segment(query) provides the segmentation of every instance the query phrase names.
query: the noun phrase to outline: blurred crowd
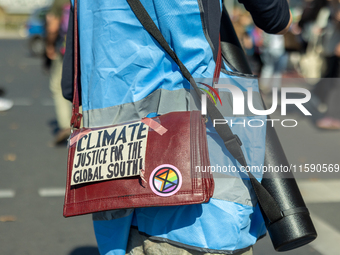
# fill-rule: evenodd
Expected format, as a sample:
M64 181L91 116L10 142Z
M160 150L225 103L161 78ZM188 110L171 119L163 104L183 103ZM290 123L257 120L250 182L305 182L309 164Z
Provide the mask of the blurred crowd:
M288 33L284 35L273 35L267 34L255 26L248 12L247 12L239 6L235 7L231 16L237 34L246 54L253 73L257 74L260 78L260 88L263 95L270 95L273 87L281 88L282 82L282 78L301 78L305 79L312 94L312 102L320 113L319 117L315 123L318 128L340 130L340 86L337 78L340 76L340 67L339 63L340 53L340 2L337 0L305 0L303 3L296 6L291 5L291 10L293 17L293 22Z

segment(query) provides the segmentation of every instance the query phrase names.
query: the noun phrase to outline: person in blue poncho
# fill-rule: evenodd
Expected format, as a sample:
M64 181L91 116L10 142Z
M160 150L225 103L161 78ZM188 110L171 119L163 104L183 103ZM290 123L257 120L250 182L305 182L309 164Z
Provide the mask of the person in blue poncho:
M79 41L80 45L81 94L84 127L106 126L139 119L146 116L151 117L175 111L190 111L188 103L190 84L182 75L175 63L147 32L135 16L126 0L80 0L78 4ZM252 254L251 247L267 231L258 205L249 181L238 178L215 178L215 189L213 198L206 204L130 209L101 212L93 214L93 222L99 250L103 254ZM213 78L219 42L219 34L222 5L221 0L141 0L141 2L169 44L194 78ZM292 18L286 0L238 0L250 11L255 22L259 27L270 33L284 33L289 27ZM249 164L260 165L264 159L264 147L265 131L261 130L250 136L246 129L234 126L233 131L239 135L244 144L246 158ZM70 20L62 83L64 97L72 101L73 63L73 28L72 10ZM224 155L229 155L225 148L221 150L211 124L207 123L208 144L211 164L230 165L233 160ZM239 86L244 86L235 80L239 73L230 65L223 63L220 77L229 79ZM253 91L259 94L256 80L243 85L253 87Z

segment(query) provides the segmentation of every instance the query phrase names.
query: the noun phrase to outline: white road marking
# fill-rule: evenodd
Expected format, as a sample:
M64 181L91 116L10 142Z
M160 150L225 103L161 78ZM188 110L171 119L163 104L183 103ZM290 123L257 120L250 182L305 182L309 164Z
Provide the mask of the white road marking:
M13 102L15 106L29 106L33 105L33 100L32 100L28 98L12 98Z
M20 64L25 65L41 65L41 61L38 61L41 59L37 58L31 57L33 58L25 58L21 60Z
M308 203L319 203L336 202L340 202L340 180L305 180L303 181L297 181L299 188L305 202Z
M39 195L42 197L55 197L64 196L65 194L65 188L42 188L38 190Z
M16 106L29 106L33 105L34 101L33 99L27 98L8 98L11 99L13 102L15 107ZM42 106L54 106L54 102L53 99L45 98L47 99L42 99L40 102Z
M297 180L298 185L304 200L307 204L310 203L323 203L340 202L340 179L333 180L329 180ZM311 242L309 245L319 252L324 255L338 255L340 248L340 232L329 224L311 212L311 217L317 232L318 236L315 241Z
M45 98L47 99L42 99L41 101L41 105L46 106L54 106L54 102L53 99L49 99Z
M0 190L0 198L13 198L15 195L15 191L13 190Z
M340 233L334 228L330 225L325 222L321 219L313 214L311 214L311 217L317 232L318 236L314 241L309 244L311 246L316 250L322 254L325 255L337 255L339 254L340 246Z

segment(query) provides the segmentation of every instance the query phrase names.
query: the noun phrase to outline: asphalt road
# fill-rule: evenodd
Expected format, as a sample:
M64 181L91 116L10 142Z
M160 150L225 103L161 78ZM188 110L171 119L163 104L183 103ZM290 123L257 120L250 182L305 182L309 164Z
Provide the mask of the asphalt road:
M77 255L98 254L90 216L84 216L65 219L62 215L64 186L66 182L66 165L67 151L66 146L54 147L52 142L55 129L55 121L53 104L48 85L48 77L42 70L42 60L29 56L25 40L6 39L0 41L0 87L7 89L7 97L14 100L14 107L6 112L0 112L0 255L38 255L42 254L55 255ZM329 255L340 254L340 180L340 173L311 174L297 172L296 176L301 190L318 231L319 237L315 242L295 250L282 254L297 255L318 254ZM288 159L290 163L297 166L307 164L340 164L340 132L328 132L317 130L313 125L312 121L294 112L290 112L286 117L298 120L298 126L291 128L285 128L278 124L277 130ZM268 236L256 244L254 248L254 255L271 254L276 254Z
M0 186L0 222L0 254L5 255L28 254L32 255L45 254L80 254L98 254L90 216L84 216L66 219L62 217L63 199L63 191L66 181L66 167L67 151L66 146L54 147L52 142L55 129L55 122L53 102L50 96L48 81L48 76L43 72L41 60L29 56L25 40L0 40L0 86L6 89L7 93L6 97L14 99L14 107L7 112L0 112L0 167L1 171Z

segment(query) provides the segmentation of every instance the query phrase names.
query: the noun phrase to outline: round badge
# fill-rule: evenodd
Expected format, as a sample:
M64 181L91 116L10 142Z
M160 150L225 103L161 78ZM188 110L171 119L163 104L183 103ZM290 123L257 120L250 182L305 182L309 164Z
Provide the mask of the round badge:
M167 164L166 164L158 166L158 167L151 173L149 181L150 187L155 194L160 196L165 197L173 195L178 192L181 187L182 183L182 177L180 172L175 166Z

